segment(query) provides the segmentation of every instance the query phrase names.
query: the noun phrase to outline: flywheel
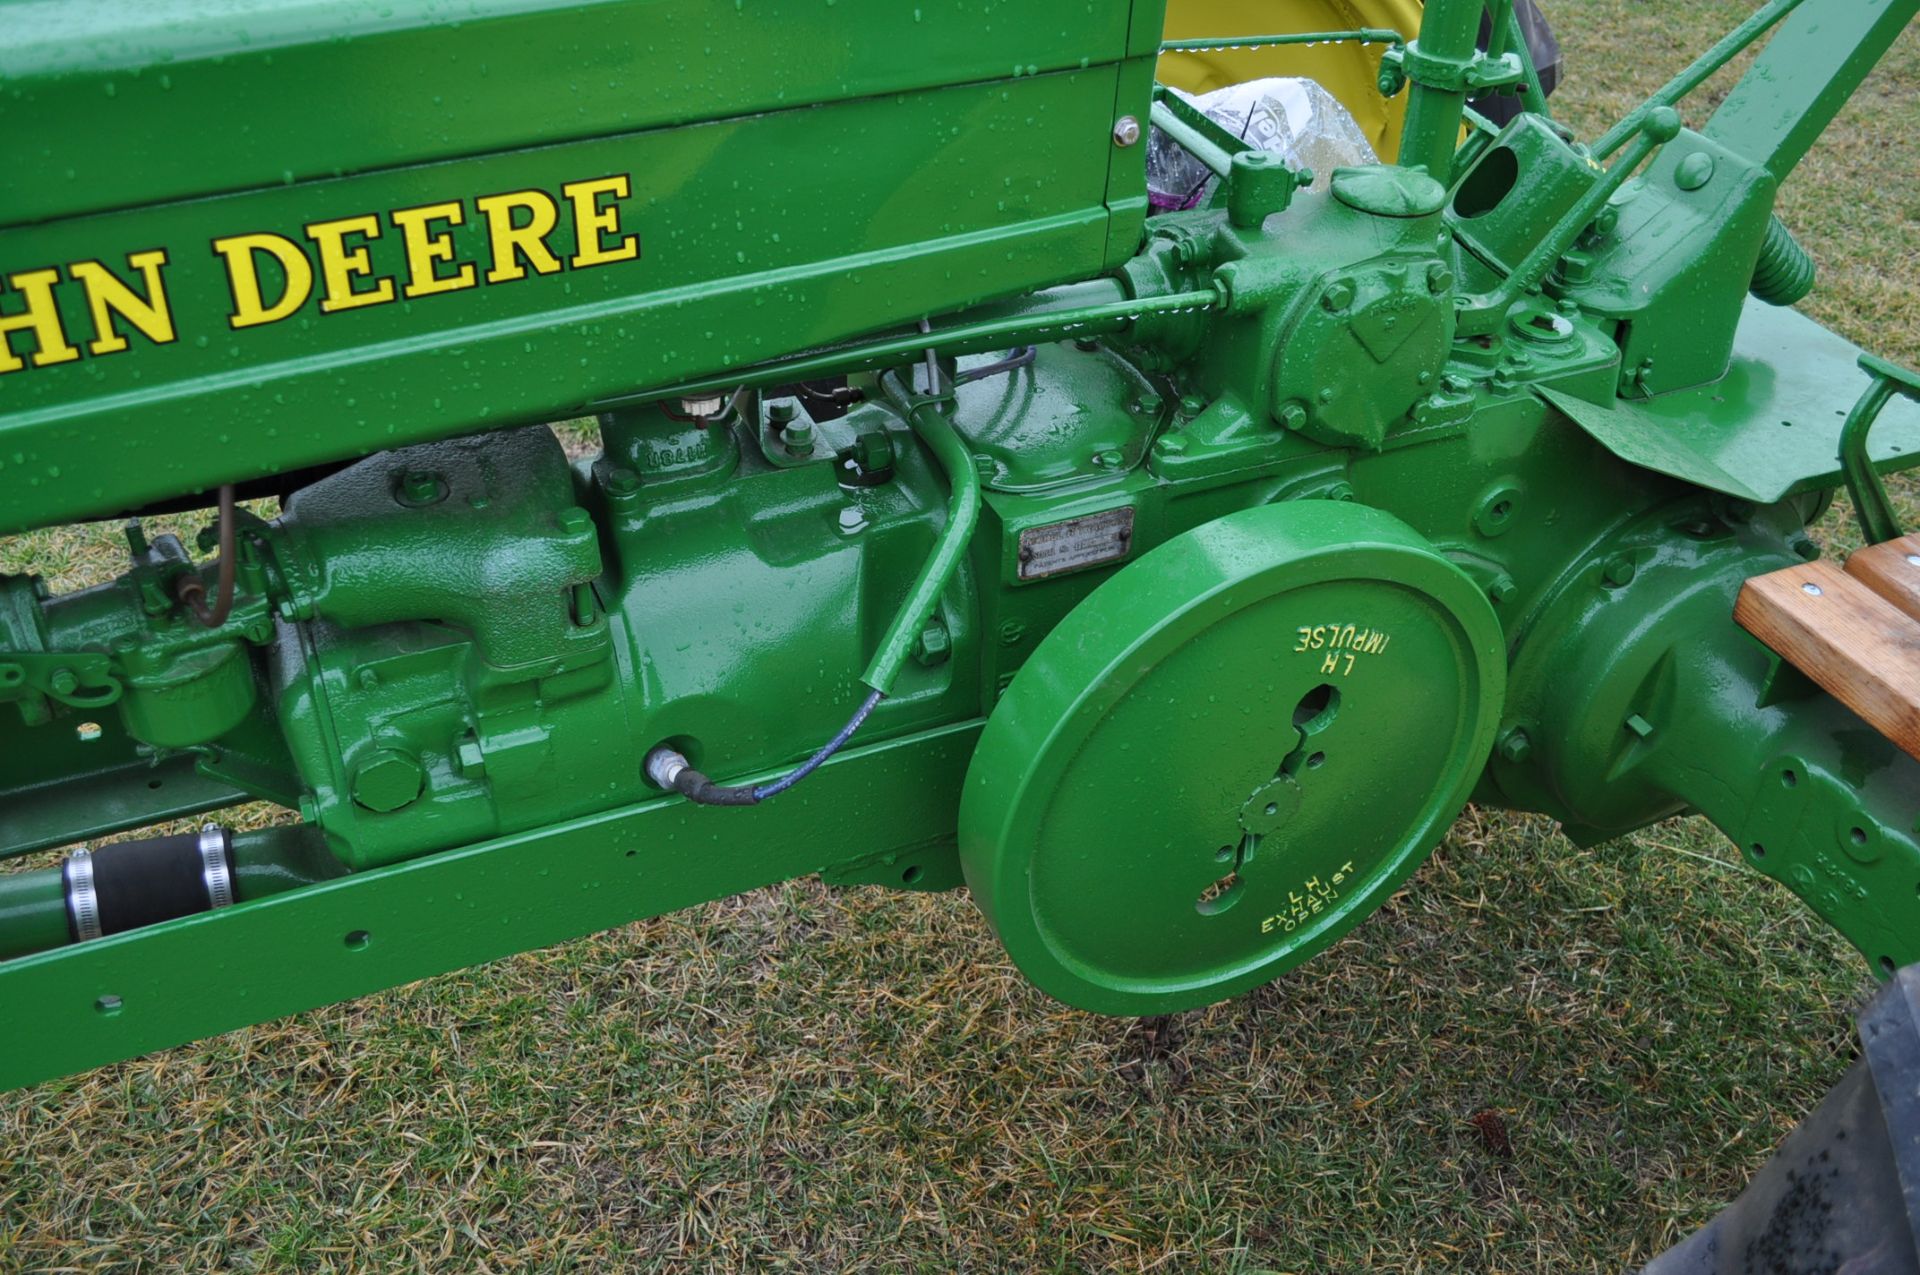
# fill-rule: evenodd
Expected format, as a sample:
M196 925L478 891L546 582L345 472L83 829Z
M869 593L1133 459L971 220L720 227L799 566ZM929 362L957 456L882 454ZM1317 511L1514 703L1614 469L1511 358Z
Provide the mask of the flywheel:
M990 716L970 768L960 812L960 855L971 890L1017 964L1042 989L1074 1006L1119 1015L1162 1013L1214 1002L1275 977L1333 942L1381 904L1423 861L1462 808L1489 755L1503 700L1506 662L1501 630L1482 591L1417 533L1390 515L1358 504L1306 500L1241 511L1177 536L1103 582L1042 641Z

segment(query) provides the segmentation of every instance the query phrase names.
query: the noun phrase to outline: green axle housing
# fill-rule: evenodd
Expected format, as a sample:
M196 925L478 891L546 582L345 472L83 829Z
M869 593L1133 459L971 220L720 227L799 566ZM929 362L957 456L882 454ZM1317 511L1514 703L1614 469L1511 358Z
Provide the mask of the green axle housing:
M1885 968L1920 959L1920 765L1734 625L1742 584L1813 556L1806 529L1845 482L1920 459L1920 409L1880 392L1844 471L1841 420L1874 385L1854 348L1790 309L1811 268L1771 211L1774 191L1920 1L1777 3L1595 145L1530 109L1501 131L1462 111L1464 96L1525 72L1473 49L1478 4L1432 0L1418 41L1388 50L1383 84L1410 95L1402 162L1339 168L1320 186L1152 85L1160 5L1094 4L1036 26L1011 6L687 4L661 24L650 5L495 5L456 23L431 6L225 9L22 5L3 51L0 241L0 525L129 516L127 573L71 595L0 577L0 856L53 849L259 800L296 813L288 826L67 856L60 867L0 874L0 982L21 1032L0 1045L0 1084L18 1085L801 874L924 890L969 885L1019 966L1054 996L1106 1013L1158 1013L1228 997L1315 955L1402 887L1468 800L1546 812L1589 841L1701 811ZM1148 216L1144 140L1152 121L1219 175L1202 206ZM1778 23L1777 38L1712 118L1684 127L1690 86ZM154 138L217 134L235 99L263 104L242 138L181 163ZM194 547L141 529L145 512L220 504ZM542 420L597 417L600 449L571 459ZM279 496L271 519L235 499Z

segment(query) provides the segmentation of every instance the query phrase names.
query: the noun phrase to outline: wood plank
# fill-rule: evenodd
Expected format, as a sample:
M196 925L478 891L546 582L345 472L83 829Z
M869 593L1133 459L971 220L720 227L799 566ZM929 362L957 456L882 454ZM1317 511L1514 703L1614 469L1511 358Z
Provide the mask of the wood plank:
M1920 624L1861 582L1830 563L1814 562L1748 579L1734 608L1736 621L1913 757L1920 755Z
M1846 572L1910 617L1920 620L1920 536L1910 535L1859 550L1851 555L1846 564Z

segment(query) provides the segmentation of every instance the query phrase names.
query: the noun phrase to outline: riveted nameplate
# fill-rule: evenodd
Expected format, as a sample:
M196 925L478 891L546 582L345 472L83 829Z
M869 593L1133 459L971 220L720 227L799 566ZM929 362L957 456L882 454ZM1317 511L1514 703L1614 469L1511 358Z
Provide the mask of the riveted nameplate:
M1025 582L1123 559L1130 553L1133 536L1135 510L1130 505L1059 522L1022 529L1018 544L1018 578Z

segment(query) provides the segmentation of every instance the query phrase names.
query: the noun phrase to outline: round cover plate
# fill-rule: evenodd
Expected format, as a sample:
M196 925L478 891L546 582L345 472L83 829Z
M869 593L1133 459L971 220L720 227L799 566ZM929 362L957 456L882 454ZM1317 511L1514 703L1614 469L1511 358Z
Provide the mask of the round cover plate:
M1177 536L1104 582L1043 640L990 716L970 769L960 812L960 854L969 885L1019 967L1042 989L1073 1005L1110 1014L1158 1014L1210 1003L1271 979L1326 946L1382 903L1427 855L1461 809L1489 754L1504 691L1505 655L1499 627L1480 589L1401 521L1362 505L1306 500L1242 511Z

